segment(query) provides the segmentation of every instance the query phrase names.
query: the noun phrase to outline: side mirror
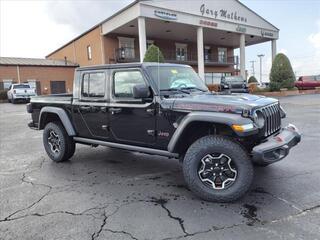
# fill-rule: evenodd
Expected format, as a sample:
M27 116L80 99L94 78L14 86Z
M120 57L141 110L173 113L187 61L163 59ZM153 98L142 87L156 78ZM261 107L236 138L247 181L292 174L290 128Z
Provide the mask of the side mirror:
M136 99L144 99L150 97L150 92L149 87L148 87L144 84L140 84L133 86L133 97Z

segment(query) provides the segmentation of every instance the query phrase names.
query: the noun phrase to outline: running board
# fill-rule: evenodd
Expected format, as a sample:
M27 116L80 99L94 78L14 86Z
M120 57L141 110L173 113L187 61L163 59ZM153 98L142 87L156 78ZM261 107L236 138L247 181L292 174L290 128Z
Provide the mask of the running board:
M97 140L90 139L78 137L73 137L74 141L78 143L83 143L88 144L105 146L113 148L117 148L126 150L144 153L148 154L164 156L174 158L179 158L179 154L173 153L171 153L167 151L155 149L148 148L136 146L122 144Z

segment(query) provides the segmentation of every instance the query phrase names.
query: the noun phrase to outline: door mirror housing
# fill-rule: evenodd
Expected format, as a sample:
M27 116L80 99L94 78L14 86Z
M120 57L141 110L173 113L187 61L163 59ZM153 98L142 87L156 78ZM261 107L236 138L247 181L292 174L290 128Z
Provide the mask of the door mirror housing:
M136 99L145 99L150 97L150 92L149 87L144 84L139 84L134 86L133 87L133 97Z

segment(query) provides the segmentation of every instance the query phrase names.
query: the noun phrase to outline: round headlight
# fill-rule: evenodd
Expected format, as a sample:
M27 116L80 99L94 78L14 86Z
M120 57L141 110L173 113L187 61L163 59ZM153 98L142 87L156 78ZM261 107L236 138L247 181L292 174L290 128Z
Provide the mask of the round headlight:
M255 124L259 127L257 128L263 128L265 123L265 120L263 115L261 111L259 111L259 110L255 112L254 115L253 114Z

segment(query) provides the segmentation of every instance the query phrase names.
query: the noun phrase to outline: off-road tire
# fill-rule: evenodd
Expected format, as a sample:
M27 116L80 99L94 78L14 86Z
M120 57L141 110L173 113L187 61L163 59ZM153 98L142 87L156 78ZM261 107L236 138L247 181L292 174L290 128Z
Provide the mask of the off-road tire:
M252 184L254 172L252 163L247 153L241 145L229 138L221 136L206 136L199 139L191 145L187 151L183 164L183 170L184 178L190 190L198 196L206 201L221 202L231 202L236 200L243 196L250 188L251 184ZM212 154L213 153L227 154L231 158L237 169L237 176L232 185L225 189L215 189L205 184L200 178L198 173L199 165L201 164L201 160L208 154Z
M69 137L65 129L61 123L59 122L49 122L45 127L43 133L43 141L44 147L49 157L55 162L61 162L66 161L72 157L75 151L75 143L71 137ZM59 137L60 143L60 149L58 153L52 151L48 138L50 137L50 132L53 132L52 131Z

